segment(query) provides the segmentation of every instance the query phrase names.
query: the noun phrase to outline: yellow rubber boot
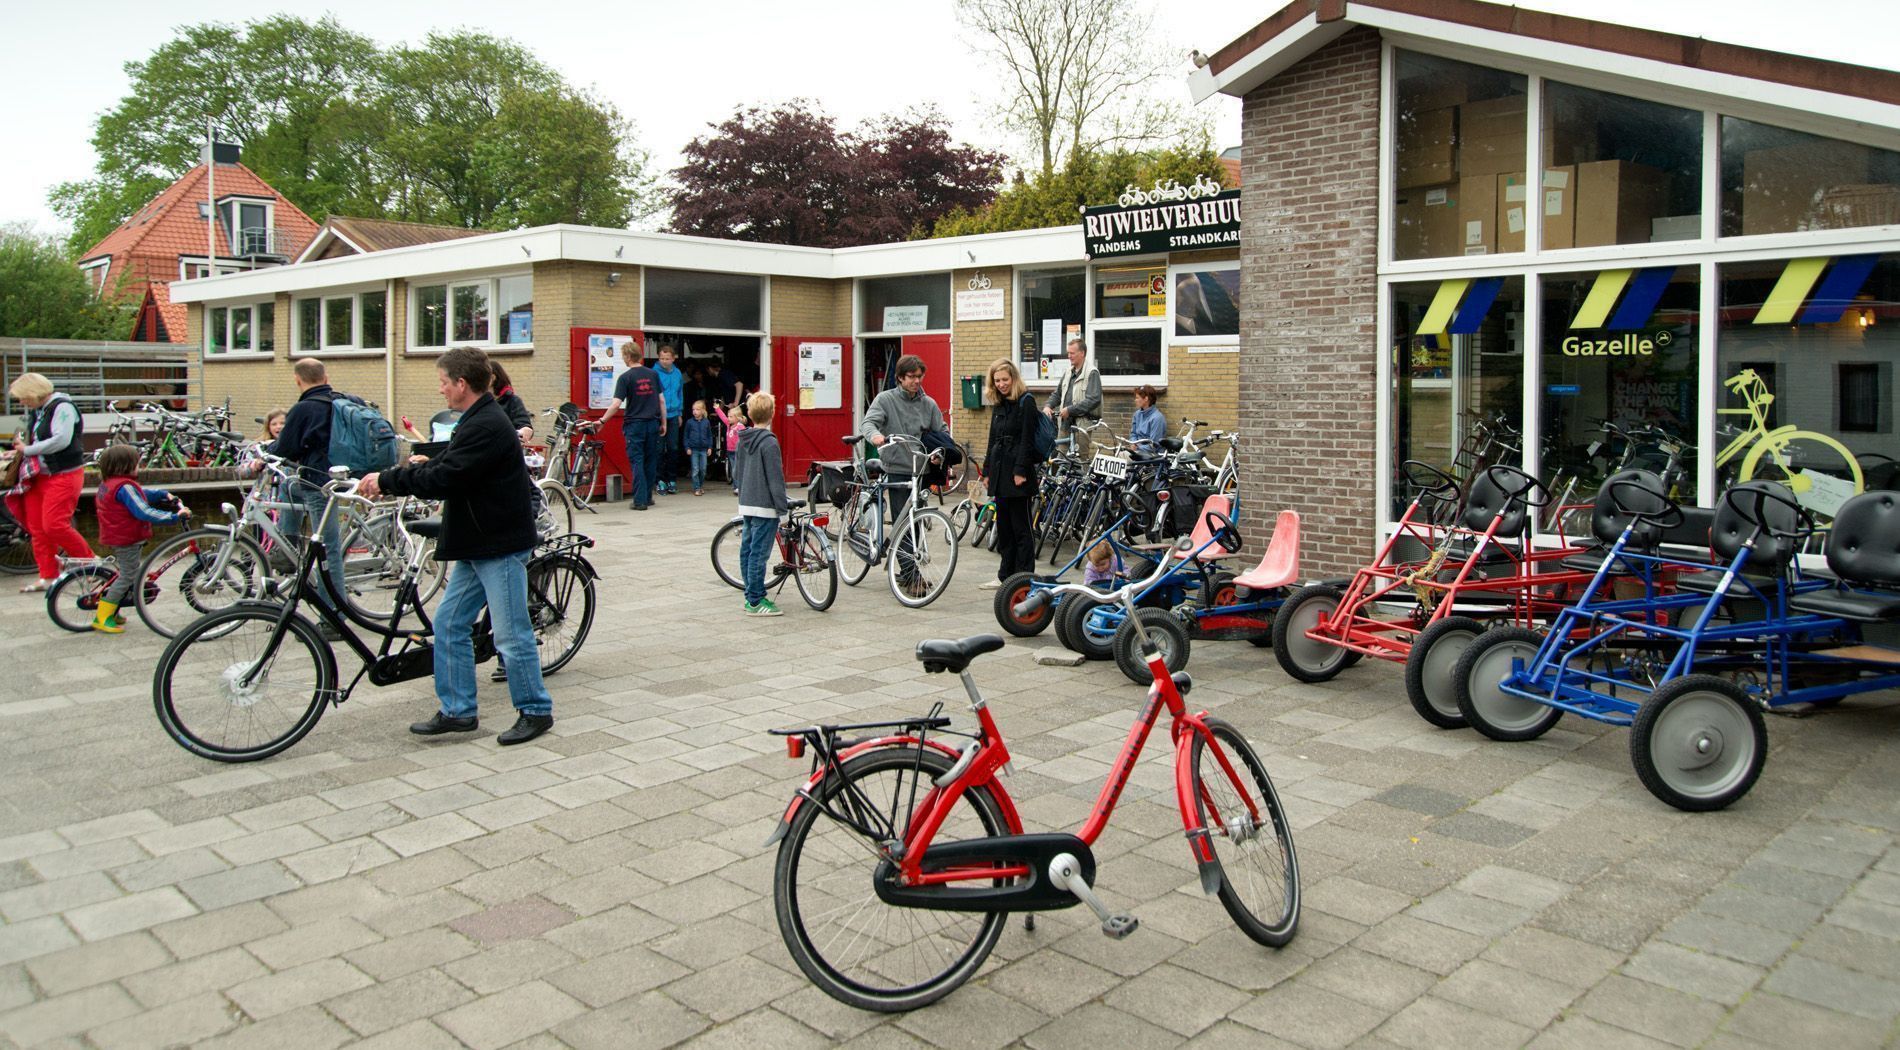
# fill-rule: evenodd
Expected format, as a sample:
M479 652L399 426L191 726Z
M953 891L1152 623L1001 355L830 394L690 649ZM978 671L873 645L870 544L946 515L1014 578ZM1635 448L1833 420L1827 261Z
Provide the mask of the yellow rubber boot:
M116 634L125 632L122 622L115 615L119 607L119 604L100 600L91 626L94 631Z

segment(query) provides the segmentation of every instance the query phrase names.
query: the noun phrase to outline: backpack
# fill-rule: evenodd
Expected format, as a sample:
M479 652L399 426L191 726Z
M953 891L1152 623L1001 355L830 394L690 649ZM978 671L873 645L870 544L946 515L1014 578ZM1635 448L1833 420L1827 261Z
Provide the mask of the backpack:
M331 401L331 423L329 454L331 464L345 466L354 477L393 467L397 461L397 441L395 429L376 409L360 399L340 394Z
M1057 426L1052 416L1038 412L1034 440L1034 448L1039 460L1047 461L1053 453L1057 439Z

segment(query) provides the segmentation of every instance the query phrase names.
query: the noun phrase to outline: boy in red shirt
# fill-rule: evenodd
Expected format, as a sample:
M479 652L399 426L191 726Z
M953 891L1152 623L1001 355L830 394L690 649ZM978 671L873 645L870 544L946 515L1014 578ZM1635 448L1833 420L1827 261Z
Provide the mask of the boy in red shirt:
M123 621L116 614L139 579L142 565L144 541L152 537L154 524L173 524L187 519L191 512L164 490L145 490L137 482L138 452L132 445L112 445L101 452L96 463L102 480L94 501L102 543L111 548L117 575L101 598L91 629L106 633L124 633ZM176 505L176 510L160 510L155 504Z

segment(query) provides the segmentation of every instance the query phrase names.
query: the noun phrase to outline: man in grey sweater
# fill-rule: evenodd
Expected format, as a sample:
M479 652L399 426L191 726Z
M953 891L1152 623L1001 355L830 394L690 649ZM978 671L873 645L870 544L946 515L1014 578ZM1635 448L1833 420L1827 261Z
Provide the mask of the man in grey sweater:
M1099 369L1086 367L1087 349L1082 339L1071 339L1066 348L1070 368L1066 377L1060 381L1045 410L1057 420L1059 436L1074 436L1077 455L1086 454L1088 445L1086 435L1073 429L1076 423L1083 419L1099 419L1102 393Z
M914 354L899 357L894 369L897 386L880 393L866 411L860 431L870 444L881 447L887 444L891 434L919 438L926 432L948 430L940 406L921 389L927 366ZM916 468L909 455L880 456L890 480L907 484ZM917 577L909 558L911 548L900 536L897 550L902 586L921 589L924 582ZM909 502L908 488L892 488L890 492L890 522L895 525Z

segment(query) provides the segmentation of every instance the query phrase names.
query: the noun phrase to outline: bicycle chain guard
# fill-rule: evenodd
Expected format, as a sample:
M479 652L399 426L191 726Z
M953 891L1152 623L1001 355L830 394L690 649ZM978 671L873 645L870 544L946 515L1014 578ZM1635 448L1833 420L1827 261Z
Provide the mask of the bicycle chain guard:
M926 874L955 867L1027 865L1029 872L1006 885L984 884L974 878L970 884L942 884L911 887L898 884L896 864L887 859L879 862L872 881L879 900L889 905L940 911L971 912L1060 910L1082 903L1078 896L1051 883L1046 875L1054 858L1065 853L1076 856L1084 880L1093 885L1097 864L1087 844L1070 833L1038 833L933 843L925 852L920 869Z

